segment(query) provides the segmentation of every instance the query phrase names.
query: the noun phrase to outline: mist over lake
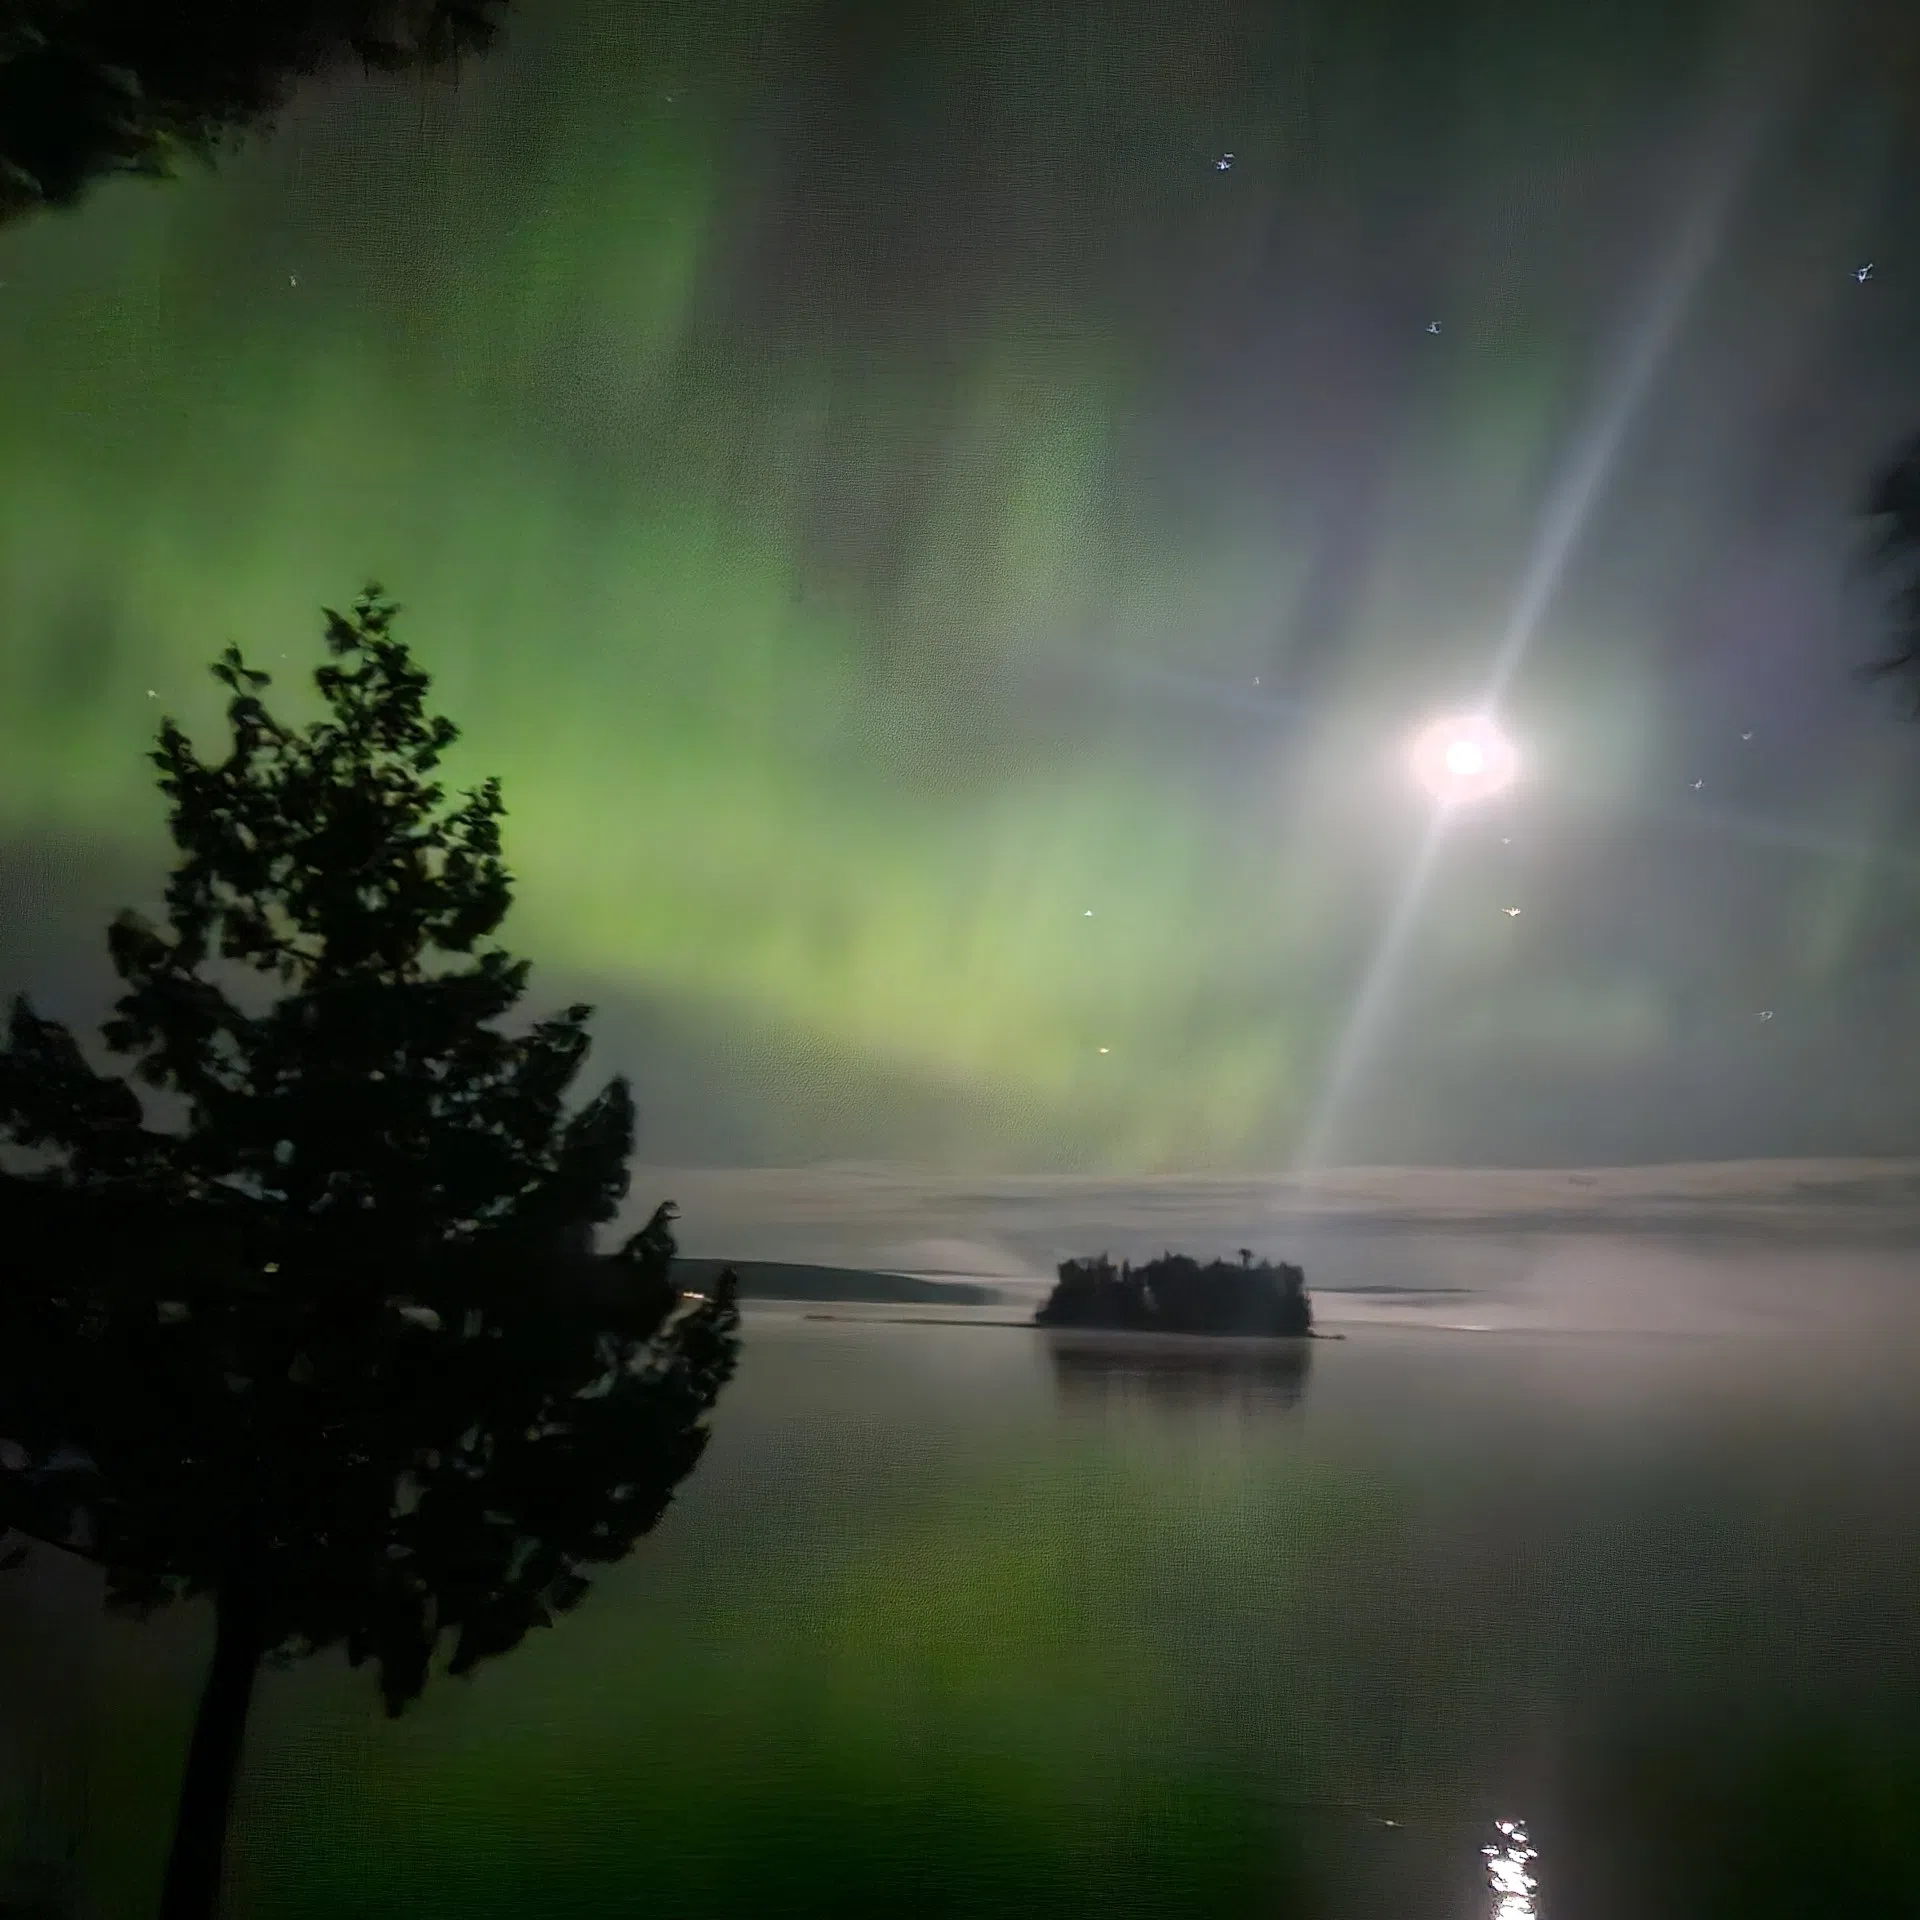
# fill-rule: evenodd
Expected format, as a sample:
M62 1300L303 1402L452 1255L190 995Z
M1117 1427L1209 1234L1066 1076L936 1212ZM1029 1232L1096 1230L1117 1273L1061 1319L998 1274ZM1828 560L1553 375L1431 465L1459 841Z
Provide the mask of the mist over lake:
M1545 1913L1732 1915L1758 1882L1813 1895L1906 1873L1920 1721L1920 1494L1906 1259L1883 1248L1632 1242L1614 1232L1503 1235L1482 1231L1359 1238L1410 1291L1315 1294L1328 1341L1087 1343L1005 1324L1006 1307L952 1310L964 1324L911 1324L920 1307L749 1305L741 1371L710 1453L642 1554L613 1572L567 1628L389 1724L345 1666L324 1659L263 1680L237 1816L228 1910L246 1916L603 1914L647 1905L697 1920L740 1913L1485 1915L1496 1821L1526 1822ZM166 1793L202 1657L204 1624L192 1611L145 1628L76 1610L85 1578L45 1567L1 1585L9 1778L43 1767L42 1838L75 1842L87 1913L131 1911L165 1841ZM1826 1285L1889 1306L1872 1335L1788 1307ZM1739 1292L1757 1270L1766 1311Z

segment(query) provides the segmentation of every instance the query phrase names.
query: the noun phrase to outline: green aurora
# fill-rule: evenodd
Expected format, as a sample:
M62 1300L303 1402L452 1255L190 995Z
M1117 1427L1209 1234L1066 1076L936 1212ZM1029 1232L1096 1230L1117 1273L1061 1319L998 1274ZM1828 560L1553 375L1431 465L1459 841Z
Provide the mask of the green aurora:
M161 819L143 753L163 709L206 738L217 707L202 665L230 637L288 684L317 659L320 608L381 579L465 736L461 773L503 777L520 899L510 939L602 1006L603 1062L636 1070L650 1160L864 1155L1115 1170L1279 1165L1311 1121L1341 1021L1424 827L1396 757L1409 725L1476 688L1539 537L1541 503L1587 425L1727 99L1765 121L1727 236L1508 700L1532 769L1517 801L1455 837L1354 1120L1354 1152L1381 1157L1628 1158L1911 1145L1917 1117L1886 1038L1919 1035L1912 867L1886 852L1912 816L1914 742L1853 685L1835 634L1850 489L1920 407L1920 361L1897 350L1919 307L1888 254L1867 319L1848 271L1911 163L1887 98L1842 99L1873 49L1820 38L1792 61L1731 56L1742 11L1641 7L1578 33L1479 7L1113 12L1084 30L1045 10L928 9L914 28L859 10L518 8L501 52L452 83L355 81L307 98L216 176L115 189L0 238L0 970L81 1017L99 1000L101 910L158 885ZM1739 723L1791 741L1763 781L1736 758ZM1695 767L1711 767L1720 831L1683 816Z

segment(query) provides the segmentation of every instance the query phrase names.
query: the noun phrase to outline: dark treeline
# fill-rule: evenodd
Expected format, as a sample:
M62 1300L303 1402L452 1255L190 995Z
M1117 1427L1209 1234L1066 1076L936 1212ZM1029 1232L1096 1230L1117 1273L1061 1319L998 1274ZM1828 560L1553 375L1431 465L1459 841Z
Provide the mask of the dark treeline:
M1124 1262L1117 1267L1107 1255L1061 1262L1056 1287L1035 1318L1044 1326L1260 1336L1302 1336L1312 1331L1312 1309L1299 1266L1255 1261L1251 1252L1243 1249L1238 1264L1215 1260L1203 1265L1191 1257L1169 1253L1138 1268Z

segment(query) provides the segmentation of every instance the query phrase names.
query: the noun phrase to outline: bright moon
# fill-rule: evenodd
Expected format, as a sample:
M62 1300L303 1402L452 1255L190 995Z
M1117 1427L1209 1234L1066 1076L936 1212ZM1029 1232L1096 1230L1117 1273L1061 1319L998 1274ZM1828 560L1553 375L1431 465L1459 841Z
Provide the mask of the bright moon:
M1514 748L1490 717L1466 716L1439 720L1424 728L1413 745L1412 762L1416 777L1432 796L1445 805L1487 798L1509 786L1517 771L1518 757Z

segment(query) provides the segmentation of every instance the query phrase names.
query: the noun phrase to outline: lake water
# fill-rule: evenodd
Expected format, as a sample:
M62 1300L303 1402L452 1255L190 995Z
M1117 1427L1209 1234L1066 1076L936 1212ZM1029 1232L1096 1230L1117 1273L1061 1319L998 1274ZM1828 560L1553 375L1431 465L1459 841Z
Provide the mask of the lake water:
M440 1680L402 1721L381 1717L369 1678L322 1659L262 1679L236 1816L229 1912L255 1920L795 1915L1023 1916L1709 1916L1920 1912L1920 1399L1903 1342L1460 1331L1356 1321L1343 1338L1263 1355L1056 1339L1028 1330L755 1310L708 1456L657 1533L568 1620L466 1684ZM0 1585L15 1854L71 1852L78 1911L120 1917L150 1912L206 1635L197 1613L97 1624L84 1577L48 1566ZM1521 1824L1538 1892L1496 1892L1485 1848L1524 1852L1500 1822Z

